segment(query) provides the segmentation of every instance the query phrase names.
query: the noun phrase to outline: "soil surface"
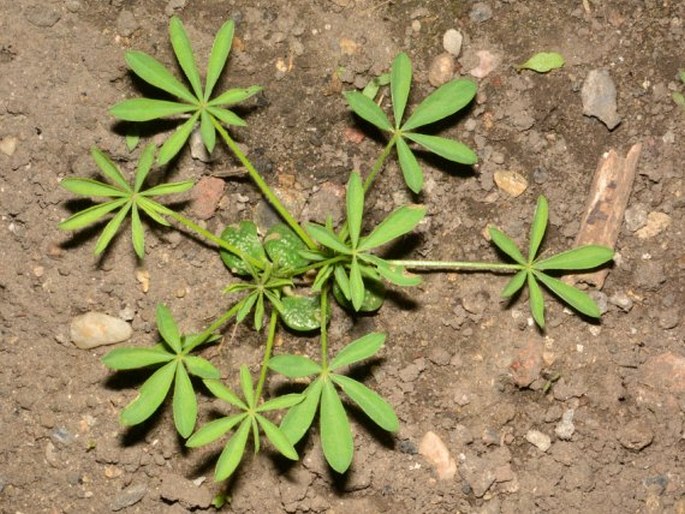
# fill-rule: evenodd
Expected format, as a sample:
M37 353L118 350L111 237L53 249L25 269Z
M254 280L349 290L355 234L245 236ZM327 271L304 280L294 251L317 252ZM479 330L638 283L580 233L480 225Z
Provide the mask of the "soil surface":
M682 320L685 280L683 144L685 113L670 97L685 87L676 76L683 62L685 3L677 0L452 1L290 0L255 1L1 0L0 5L0 371L0 511L8 513L206 512L215 494L228 494L227 512L484 513L553 512L685 512L685 324ZM617 248L617 259L602 290L593 294L606 311L599 323L590 323L550 299L545 333L532 326L525 294L510 305L499 298L506 276L475 274L427 274L419 289L397 291L376 316L350 318L336 311L331 333L333 350L373 329L389 333L381 358L367 365L365 382L389 399L402 421L398 435L378 434L361 416L354 420L356 458L347 476L336 476L324 465L316 432L298 447L303 462L290 466L267 451L249 457L229 484L213 484L212 475L219 444L188 452L175 434L168 404L153 421L131 431L120 426L116 417L144 376L112 374L98 360L112 347L81 350L71 343L69 328L73 317L89 311L104 312L131 322L134 337L126 344L148 345L157 340L154 317L156 303L167 303L185 331L201 330L230 304L221 289L232 280L213 248L173 231L149 230L145 263L137 263L128 236L119 237L101 260L92 256L96 230L85 230L73 236L57 230L58 222L88 203L73 200L57 183L66 176L96 176L88 150L96 144L131 172L139 151L128 153L119 126L106 111L116 101L142 94L123 61L124 50L138 48L173 66L167 30L170 15L180 15L203 63L217 29L228 17L237 20L234 53L218 88L263 84L265 91L240 111L249 126L233 132L270 184L302 219L321 219L341 202L350 169L369 170L383 143L351 116L339 91L360 87L386 70L399 50L410 54L416 76L410 108L434 89L427 76L448 29L458 29L465 38L454 68L457 76L469 76L486 50L495 58L495 68L480 79L477 101L439 130L477 149L481 163L473 169L456 168L444 161L422 160L427 183L419 198L406 192L397 163L390 160L368 198L372 222L409 200L426 204L428 217L397 254L407 258L497 260L482 232L495 223L523 245L537 197L544 193L550 201L550 226L543 248L551 253L573 246L598 159L612 147L624 155L635 142L644 145ZM217 206L202 195L189 195L182 208L214 231L245 217L266 225L272 216L237 163L220 147L209 164L184 152L169 174L174 179L202 179L219 192ZM225 344L204 351L234 384L240 362L258 371L262 337L243 326L225 329ZM620 124L611 131L598 119L583 115L581 89L590 70L606 69L616 88ZM429 430L445 443L458 472L444 480L417 450ZM543 75L513 68L538 51L559 51L567 59L564 68ZM315 352L318 340L281 332L278 351ZM493 178L512 171L526 179L526 190L515 199ZM209 396L200 397L203 422L214 404Z

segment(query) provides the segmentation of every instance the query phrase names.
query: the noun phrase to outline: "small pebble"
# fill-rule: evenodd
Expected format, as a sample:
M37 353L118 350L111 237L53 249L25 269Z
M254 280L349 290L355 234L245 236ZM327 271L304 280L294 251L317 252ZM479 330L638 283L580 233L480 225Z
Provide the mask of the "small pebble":
M469 13L469 17L471 21L476 23L480 23L484 22L488 20L492 17L493 13L492 9L488 3L482 2L478 2L474 4Z
M463 37L461 33L455 29L449 29L444 33L443 38L443 47L445 51L454 56L458 57L461 51L462 46L463 42Z
M429 68L428 79L431 85L438 87L451 80L454 74L454 57L448 53L442 53L434 58Z
M0 151L8 156L12 156L15 152L18 144L18 139L13 136L8 136L0 139Z
M630 232L634 232L645 226L647 219L647 212L644 206L640 204L635 205L631 206L625 211L624 216L624 220L627 228Z
M546 452L551 446L551 438L547 435L537 430L529 430L525 436L526 440L533 445L543 452Z
M419 445L418 451L434 468L439 479L444 480L452 479L455 476L457 469L455 460L451 457L447 448L441 438L432 431L428 431L422 439Z
M622 446L630 450L639 451L651 444L653 440L654 435L651 429L644 420L634 419L626 424L619 430L618 439Z
M528 185L527 179L517 172L506 170L499 170L494 173L494 181L498 188L513 197L518 197L527 189Z
M555 428L555 433L558 438L562 440L570 440L572 436L575 431L575 426L573 423L574 409L568 409L563 413L561 421Z
M581 95L584 115L597 118L611 130L620 124L621 118L617 112L617 107L616 98L617 94L615 85L607 69L596 69L589 72L582 86Z
M608 298L609 303L618 307L624 312L628 312L632 309L634 301L624 292L617 292Z
M91 312L78 316L72 320L70 328L70 333L72 341L78 348L85 349L89 349L104 345L108 345L128 340L132 334L132 330L130 325L121 319L102 313L96 312Z
M145 495L148 489L146 485L142 484L134 484L129 486L118 494L111 503L110 507L112 511L119 511L138 503Z
M650 212L647 216L647 220L643 227L636 231L637 238L646 239L652 238L663 232L665 230L671 225L671 217L667 214L660 212Z

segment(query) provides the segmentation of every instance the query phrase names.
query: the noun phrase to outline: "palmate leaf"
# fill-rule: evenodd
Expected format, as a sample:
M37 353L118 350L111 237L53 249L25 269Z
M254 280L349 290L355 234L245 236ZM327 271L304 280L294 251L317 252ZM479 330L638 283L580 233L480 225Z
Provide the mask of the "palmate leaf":
M355 114L382 130L393 131L392 125L383 111L376 103L358 91L347 91L345 95L348 104Z
M323 379L317 378L303 392L304 398L301 402L289 409L283 418L280 425L281 430L288 440L293 444L297 443L304 435L312 424L315 415L319 405L323 383Z
M132 71L142 79L152 85L166 92L191 104L198 104L198 101L189 90L168 71L165 66L151 56L139 51L128 51L125 55L125 60Z
M250 418L246 417L241 423L238 429L225 446L216 465L214 479L218 482L226 479L231 476L241 462L244 453L251 424Z
M540 328L544 328L545 324L544 313L545 309L542 291L536 280L534 273L527 273L527 280L529 292L529 302L531 313L535 321Z
M470 80L458 79L449 82L441 86L422 101L414 110L412 114L407 121L400 129L404 132L409 131L445 118L457 112L470 103L475 96L477 89L477 85Z
M387 431L392 432L396 432L399 428L399 421L391 405L376 393L359 382L343 375L335 374L331 374L331 378L365 413L375 424Z
M601 313L598 307L592 299L585 293L559 280L540 272L534 271L535 277L539 280L556 295L569 305L581 313L594 318L599 318Z
M370 333L350 343L340 350L335 357L330 363L330 369L335 370L364 360L376 354L382 346L385 340L385 334L381 333Z
M364 298L364 290L365 292L364 283L362 277L361 268L358 260L356 256L354 256L351 262L349 280L350 299L355 310L357 311L361 308Z
M96 222L112 211L123 206L128 202L127 197L95 205L76 213L60 223L59 228L63 230L76 230L84 227Z
M129 195L128 191L123 191L117 187L95 180L83 178L65 178L60 182L60 186L73 193L84 196L95 197L125 197Z
M116 104L109 109L110 114L123 121L144 122L160 118L174 116L190 112L197 110L197 106L183 103L161 100L142 98L124 100Z
M197 401L193 387L189 376L183 364L178 363L174 383L173 408L173 417L175 426L179 434L184 438L188 438L194 429L197 418Z
M421 191L423 184L423 173L416 158L406 142L403 138L398 138L396 141L396 147L400 166L405 182L411 191L417 194Z
M494 227L489 227L488 231L492 241L499 249L513 259L517 263L525 267L527 262L518 248L514 241L498 229Z
M320 410L320 434L323 453L329 465L338 473L344 473L350 466L354 451L352 433L346 413L336 390L330 380L323 380Z
M217 440L247 417L247 413L242 413L236 415L220 418L207 423L198 429L185 443L187 447L194 448L206 445Z
M356 248L358 244L361 228L364 205L364 192L361 178L358 172L352 172L348 181L346 199L346 213L349 233L353 248Z
M182 347L180 334L176 323L169 309L163 304L158 304L156 312L156 321L158 330L163 339L173 350L177 354L182 353Z
M174 359L174 355L166 351L162 345L158 345L153 348L117 348L112 350L102 357L101 362L111 369L116 370L131 370L168 362Z
M343 254L351 254L351 249L344 245L334 232L328 228L317 224L307 223L305 228L311 237L319 243L326 247Z
M403 117L407 102L411 85L412 75L412 67L411 62L406 53L400 53L395 58L392 64L390 78L390 86L395 128L399 129Z
M445 159L462 164L469 165L475 164L478 160L477 154L466 145L461 142L441 137L421 134L410 132L406 132L404 136L419 144L428 150Z
M391 241L413 230L423 218L426 212L426 208L418 205L411 205L399 207L391 213L380 223L379 223L369 235L361 239L357 250L363 251L373 249Z
M532 262L536 256L545 233L548 221L548 204L546 199L543 195L539 196L534 214L533 221L530 228L528 262Z
M255 418L257 422L267 438L280 453L287 458L293 460L298 460L299 457L295 449L292 444L281 430L276 425L260 414L256 414Z
M170 137L166 140L160 149L158 156L158 164L162 165L168 163L172 158L176 156L182 147L184 146L200 116L201 112L197 111L186 121L179 127L177 127Z
M534 263L534 269L539 270L583 270L595 268L610 261L614 255L613 249L604 246L594 245L585 245L562 252Z
M208 102L208 106L223 107L241 102L249 98L263 90L262 86L252 86L245 88L236 88L228 90Z
M122 411L120 415L120 420L123 425L129 426L138 424L149 418L159 407L167 395L175 375L177 363L175 360L166 364L153 373L145 382L141 387L137 397L126 407Z
M169 28L170 39L174 52L183 71L191 85L196 98L202 98L203 95L199 73L194 58L191 44L181 20L177 17L173 16L170 21Z
M203 99L207 102L225 66L231 48L234 32L234 24L233 20L229 20L222 25L215 37L208 61L205 87Z
M131 207L132 203L128 198L119 211L107 224L96 242L94 250L95 255L102 254L115 235Z

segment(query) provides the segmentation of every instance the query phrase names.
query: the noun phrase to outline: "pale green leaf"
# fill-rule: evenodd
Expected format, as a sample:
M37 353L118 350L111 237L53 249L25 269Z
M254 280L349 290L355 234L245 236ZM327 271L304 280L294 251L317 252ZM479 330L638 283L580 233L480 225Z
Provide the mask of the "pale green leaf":
M304 435L312 424L320 399L322 387L322 379L317 379L303 391L304 399L300 403L290 408L281 421L280 428L289 441L293 444L297 443Z
M241 462L244 453L251 424L249 417L243 420L238 429L225 446L217 462L215 470L215 481L219 482L226 479L231 476Z
M117 348L112 350L102 357L101 362L110 369L117 370L125 370L136 369L168 362L174 359L174 355L168 352L160 345L150 348Z
M492 241L499 249L519 264L524 265L526 264L526 260L516 245L514 241L501 231L494 227L489 227L488 231Z
M576 288L548 275L540 272L534 271L536 277L557 296L576 310L590 317L599 318L601 313L599 308L590 296Z
M207 112L208 112L217 119L222 122L226 125L241 126L246 126L247 124L244 120L231 111L230 110L217 107L213 106L207 106Z
M122 206L128 202L128 198L123 198L95 205L74 214L59 224L58 227L63 230L76 230L85 226L89 225L98 221L108 213Z
M216 131L211 119L211 115L205 110L202 110L200 118L200 132L202 140L208 153L210 154L213 152L216 142Z
M561 54L554 52L541 52L534 55L523 64L516 66L517 70L528 69L541 73L546 73L552 70L560 68L565 64L564 58Z
M294 406L303 401L305 397L303 394L295 393L287 394L273 398L265 402L256 408L256 412L267 412L269 411L286 409Z
M332 371L342 367L357 363L370 357L377 353L382 346L386 338L385 334L373 332L366 335L350 343L340 350L331 362L329 366Z
M366 251L383 245L399 237L412 231L424 217L426 212L426 208L418 205L401 206L391 213L380 223L375 228L368 236L362 238L358 247L359 251Z
M164 165L177 155L188 139L200 115L200 111L194 113L192 117L187 120L173 132L171 136L165 141L160 150L158 156L158 165Z
M156 145L153 142L144 148L138 161L135 178L134 187L134 192L139 192L154 162L154 154L156 150Z
M220 382L219 380L211 379L205 379L203 382L213 395L242 410L248 410L248 406L231 390Z
M198 99L202 98L202 90L200 78L195 61L191 44L182 22L177 16L173 16L170 21L169 28L169 33L170 39L174 52L181 67L189 81L195 95Z
M548 204L546 198L541 195L538 198L533 220L530 231L529 242L528 262L533 262L537 254L546 230L548 221Z
M97 255L101 254L106 248L118 230L125 217L126 217L131 206L131 202L129 199L114 217L107 223L102 232L95 245L94 253Z
M204 95L204 101L207 102L223 70L231 48L234 32L234 23L232 19L223 24L216 34L213 44L208 62Z
M173 95L191 104L198 104L198 101L188 89L177 79L158 61L152 57L142 52L136 51L128 51L125 55L125 60L133 72L148 83Z
M535 321L541 329L545 327L544 313L545 309L542 291L535 278L538 275L533 275L533 273L528 273L527 278L529 293L529 303L531 312Z
M568 250L539 261L534 263L534 268L538 270L583 270L595 268L612 260L614 253L613 248L597 245L586 245Z
M197 110L198 106L189 104L162 100L143 98L136 98L124 100L116 104L109 109L110 114L119 119L124 121L139 122L144 122L166 117L175 116L180 114L192 112Z
M204 358L196 356L190 356L186 355L184 359L185 366L190 374L205 379L219 379L221 375L217 368Z
M403 136L414 141L433 153L445 159L462 164L469 165L477 163L478 158L476 153L466 145L461 142L441 137L410 132L406 132Z
M361 307L364 297L364 283L362 278L360 266L356 256L352 258L350 270L350 293L351 297L350 299L355 310L358 311Z
M254 408L255 406L255 396L253 383L250 371L246 365L241 365L240 370L240 381L241 389L243 393L245 399L248 406Z
M135 253L139 259L143 259L145 254L144 229L140 217L137 205L133 202L131 210L131 224L132 242Z
M139 196L137 200L138 207L144 211L146 215L156 222L164 226L170 226L170 223L159 213L166 213L167 208L159 209L164 207L160 204L143 196Z
M120 418L121 424L129 426L138 424L149 418L159 407L167 395L175 375L177 363L175 360L166 364L153 373L143 384L136 398L121 411Z
M311 237L324 246L342 254L350 254L351 250L341 242L336 234L326 227L317 224L307 223L305 228Z
M231 416L220 418L207 423L198 429L186 442L186 447L194 448L206 445L218 439L246 418L248 414L242 413Z
M526 280L528 274L525 270L521 270L516 273L509 281L501 292L501 296L505 298L511 297L513 295L522 288Z
M357 91L347 91L345 96L349 106L358 116L379 128L388 131L392 131L393 127L385 114L377 104L361 93Z
M335 388L329 380L324 380L321 398L320 421L320 435L323 452L328 463L337 473L344 473L349 467L352 461L354 449L352 434L347 416L341 401Z
M376 393L359 382L345 376L332 373L331 378L365 413L372 421L385 430L391 432L396 432L399 428L399 421L391 405Z
M60 186L69 191L75 194L92 197L125 197L131 194L127 191L124 191L114 186L96 180L84 178L65 178L60 182Z
M212 107L223 107L241 102L255 95L263 89L261 86L251 86L247 88L236 88L225 91L222 94L208 102L208 106Z
M292 444L281 430L264 416L257 414L255 417L267 438L280 453L289 459L294 460L298 460L298 455Z
M104 175L117 185L124 191L131 192L131 188L117 166L107 155L96 147L91 148L91 156Z
M423 174L416 158L403 138L398 138L396 141L396 145L399 163L401 168L406 185L413 192L417 194L421 191L423 184Z
M356 248L358 244L362 221L362 217L364 208L364 191L361 178L357 171L351 173L350 177L347 184L346 203L346 213L349 233L353 248Z
M179 194L190 190L194 185L194 181L189 180L187 181L160 184L144 191L140 193L143 196L152 197L173 194Z
M179 364L176 369L176 373L174 385L173 406L173 417L175 426L179 434L184 438L188 438L194 429L197 418L197 401L193 387L189 376L184 366Z
M158 331L163 339L173 350L177 354L181 353L182 349L182 345L179 330L171 312L166 305L161 303L157 305L156 314L156 320Z

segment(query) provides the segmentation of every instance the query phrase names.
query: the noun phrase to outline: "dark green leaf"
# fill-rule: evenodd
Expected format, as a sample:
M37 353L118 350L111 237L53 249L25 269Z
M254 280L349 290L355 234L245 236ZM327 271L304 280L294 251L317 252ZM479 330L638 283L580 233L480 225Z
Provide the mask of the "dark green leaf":
M421 134L408 132L404 134L405 137L414 141L439 156L445 159L462 164L468 165L472 165L476 163L478 159L477 154L470 148L461 142L441 137Z
M191 104L196 104L199 102L186 87L180 82L158 61L152 57L142 52L136 51L128 51L125 56L125 60L134 73L150 84L163 90Z
M331 378L365 413L371 420L386 431L395 432L399 429L399 421L391 405L376 393L359 382L345 376L332 373Z
M394 239L412 231L425 215L426 211L425 207L417 205L401 206L391 213L379 224L374 229L370 234L362 239L358 247L359 251L366 251L380 246L393 240Z
M351 297L350 299L355 310L357 311L361 308L364 298L364 283L362 278L360 266L355 255L352 260L350 270L350 280L349 284Z
M108 213L122 206L128 202L127 198L118 199L92 206L71 216L67 219L63 221L58 225L61 230L75 230L91 224L97 221L103 217Z
M127 370L140 368L171 361L175 356L169 353L160 345L153 348L117 348L107 353L101 360L108 368L115 370Z
M191 438L186 441L186 446L192 448L203 446L216 440L222 436L247 417L247 413L242 413L233 416L220 418L207 423L196 431Z
M96 255L101 254L106 248L116 233L127 214L131 206L131 202L129 199L114 217L106 225L96 243L94 251Z
M357 247L361 228L362 218L364 207L364 191L361 178L358 172L352 172L348 181L346 199L346 211L348 228L353 249Z
M292 444L290 443L288 439L279 428L266 418L258 413L256 419L268 439L280 453L289 459L294 460L298 460L298 455Z
M257 454L260 450L260 440L259 427L256 420L254 416L251 416L250 419L251 428L252 428L254 448L254 453Z
M183 25L181 21L177 16L173 16L170 21L169 28L169 33L170 39L174 52L181 67L189 81L195 94L198 99L202 98L202 90L200 78L194 58L191 44Z
M221 454L217 462L215 470L215 481L219 482L226 479L231 476L238 466L244 453L249 431L251 425L249 417L243 420L238 429L228 442Z
M529 242L528 262L533 262L536 256L545 233L548 221L548 204L546 198L541 195L538 199L530 231Z
M555 255L535 263L534 268L538 270L583 270L595 268L610 261L614 255L613 249L604 246L592 245L584 245Z
M380 107L370 99L357 91L349 91L344 94L350 108L359 116L382 130L391 131L393 130L392 126L387 117Z
M411 191L417 194L421 191L423 183L423 174L416 158L403 138L398 138L396 141L396 145L400 167L402 171L405 182Z
M84 196L99 197L125 197L129 195L129 191L123 191L114 186L95 180L83 178L65 178L60 182L60 186L73 193Z
M455 113L470 103L476 94L477 88L476 84L470 80L458 79L449 82L441 86L422 101L407 121L402 127L402 131L409 131L445 118Z
M149 418L158 408L166 397L174 378L177 364L175 360L166 364L153 373L145 382L142 386L136 398L121 411L120 418L121 424L129 426L138 424Z
M372 356L377 353L382 346L385 340L385 334L381 333L370 333L350 343L340 350L333 360L330 363L329 368L333 370L359 362Z
M404 114L411 85L412 75L412 67L411 62L406 53L400 53L394 58L391 69L390 85L394 119L395 123L395 128L399 129Z
M197 105L162 100L143 98L137 98L133 99L128 99L117 103L109 109L110 114L120 120L135 122L144 122L166 117L176 116L180 114L192 112L198 109Z
M290 269L294 269L306 266L310 260L303 255L307 248L300 238L285 224L279 223L270 227L265 237L263 246L271 261L283 268Z
M510 280L501 292L501 296L506 298L510 297L518 291L524 284L526 280L527 274L526 270L521 270L516 273Z
M323 453L329 465L338 473L344 473L350 466L353 456L354 448L352 434L345 410L335 388L329 380L324 380L321 398L320 423L320 434Z
M383 305L386 294L386 289L383 283L377 280L367 278L364 278L364 298L361 306L357 312L375 312ZM335 282L333 289L333 293L336 300L341 306L348 310L353 310L352 304L345 297L339 286L339 282Z
M346 272L342 265L336 265L334 271L335 283L342 293L347 300L351 300L350 281L349 277Z
M240 301L240 307L236 314L236 322L241 323L251 311L259 296L259 291L254 291Z
M197 401L193 387L189 376L184 366L179 364L176 369L176 373L173 400L173 415L175 426L179 434L184 438L188 438L194 429L197 418Z
M494 244L502 251L519 264L524 265L526 264L526 260L512 239L511 239L497 228L493 227L489 227L489 234Z
M305 397L303 401L288 410L281 423L280 428L289 441L293 444L297 443L304 435L312 424L320 399L322 387L322 381L320 378L312 382L303 393Z
M174 352L178 354L182 352L182 347L180 335L177 325L169 309L165 305L161 303L157 305L156 314L156 321L159 333L167 344L172 348Z
M232 43L234 31L234 23L232 19L223 24L216 34L208 62L205 89L203 99L207 102L220 76L229 55Z
M599 318L601 313L598 307L592 299L585 293L555 278L540 272L534 271L536 277L548 288L556 295L569 305L581 313L594 318Z

